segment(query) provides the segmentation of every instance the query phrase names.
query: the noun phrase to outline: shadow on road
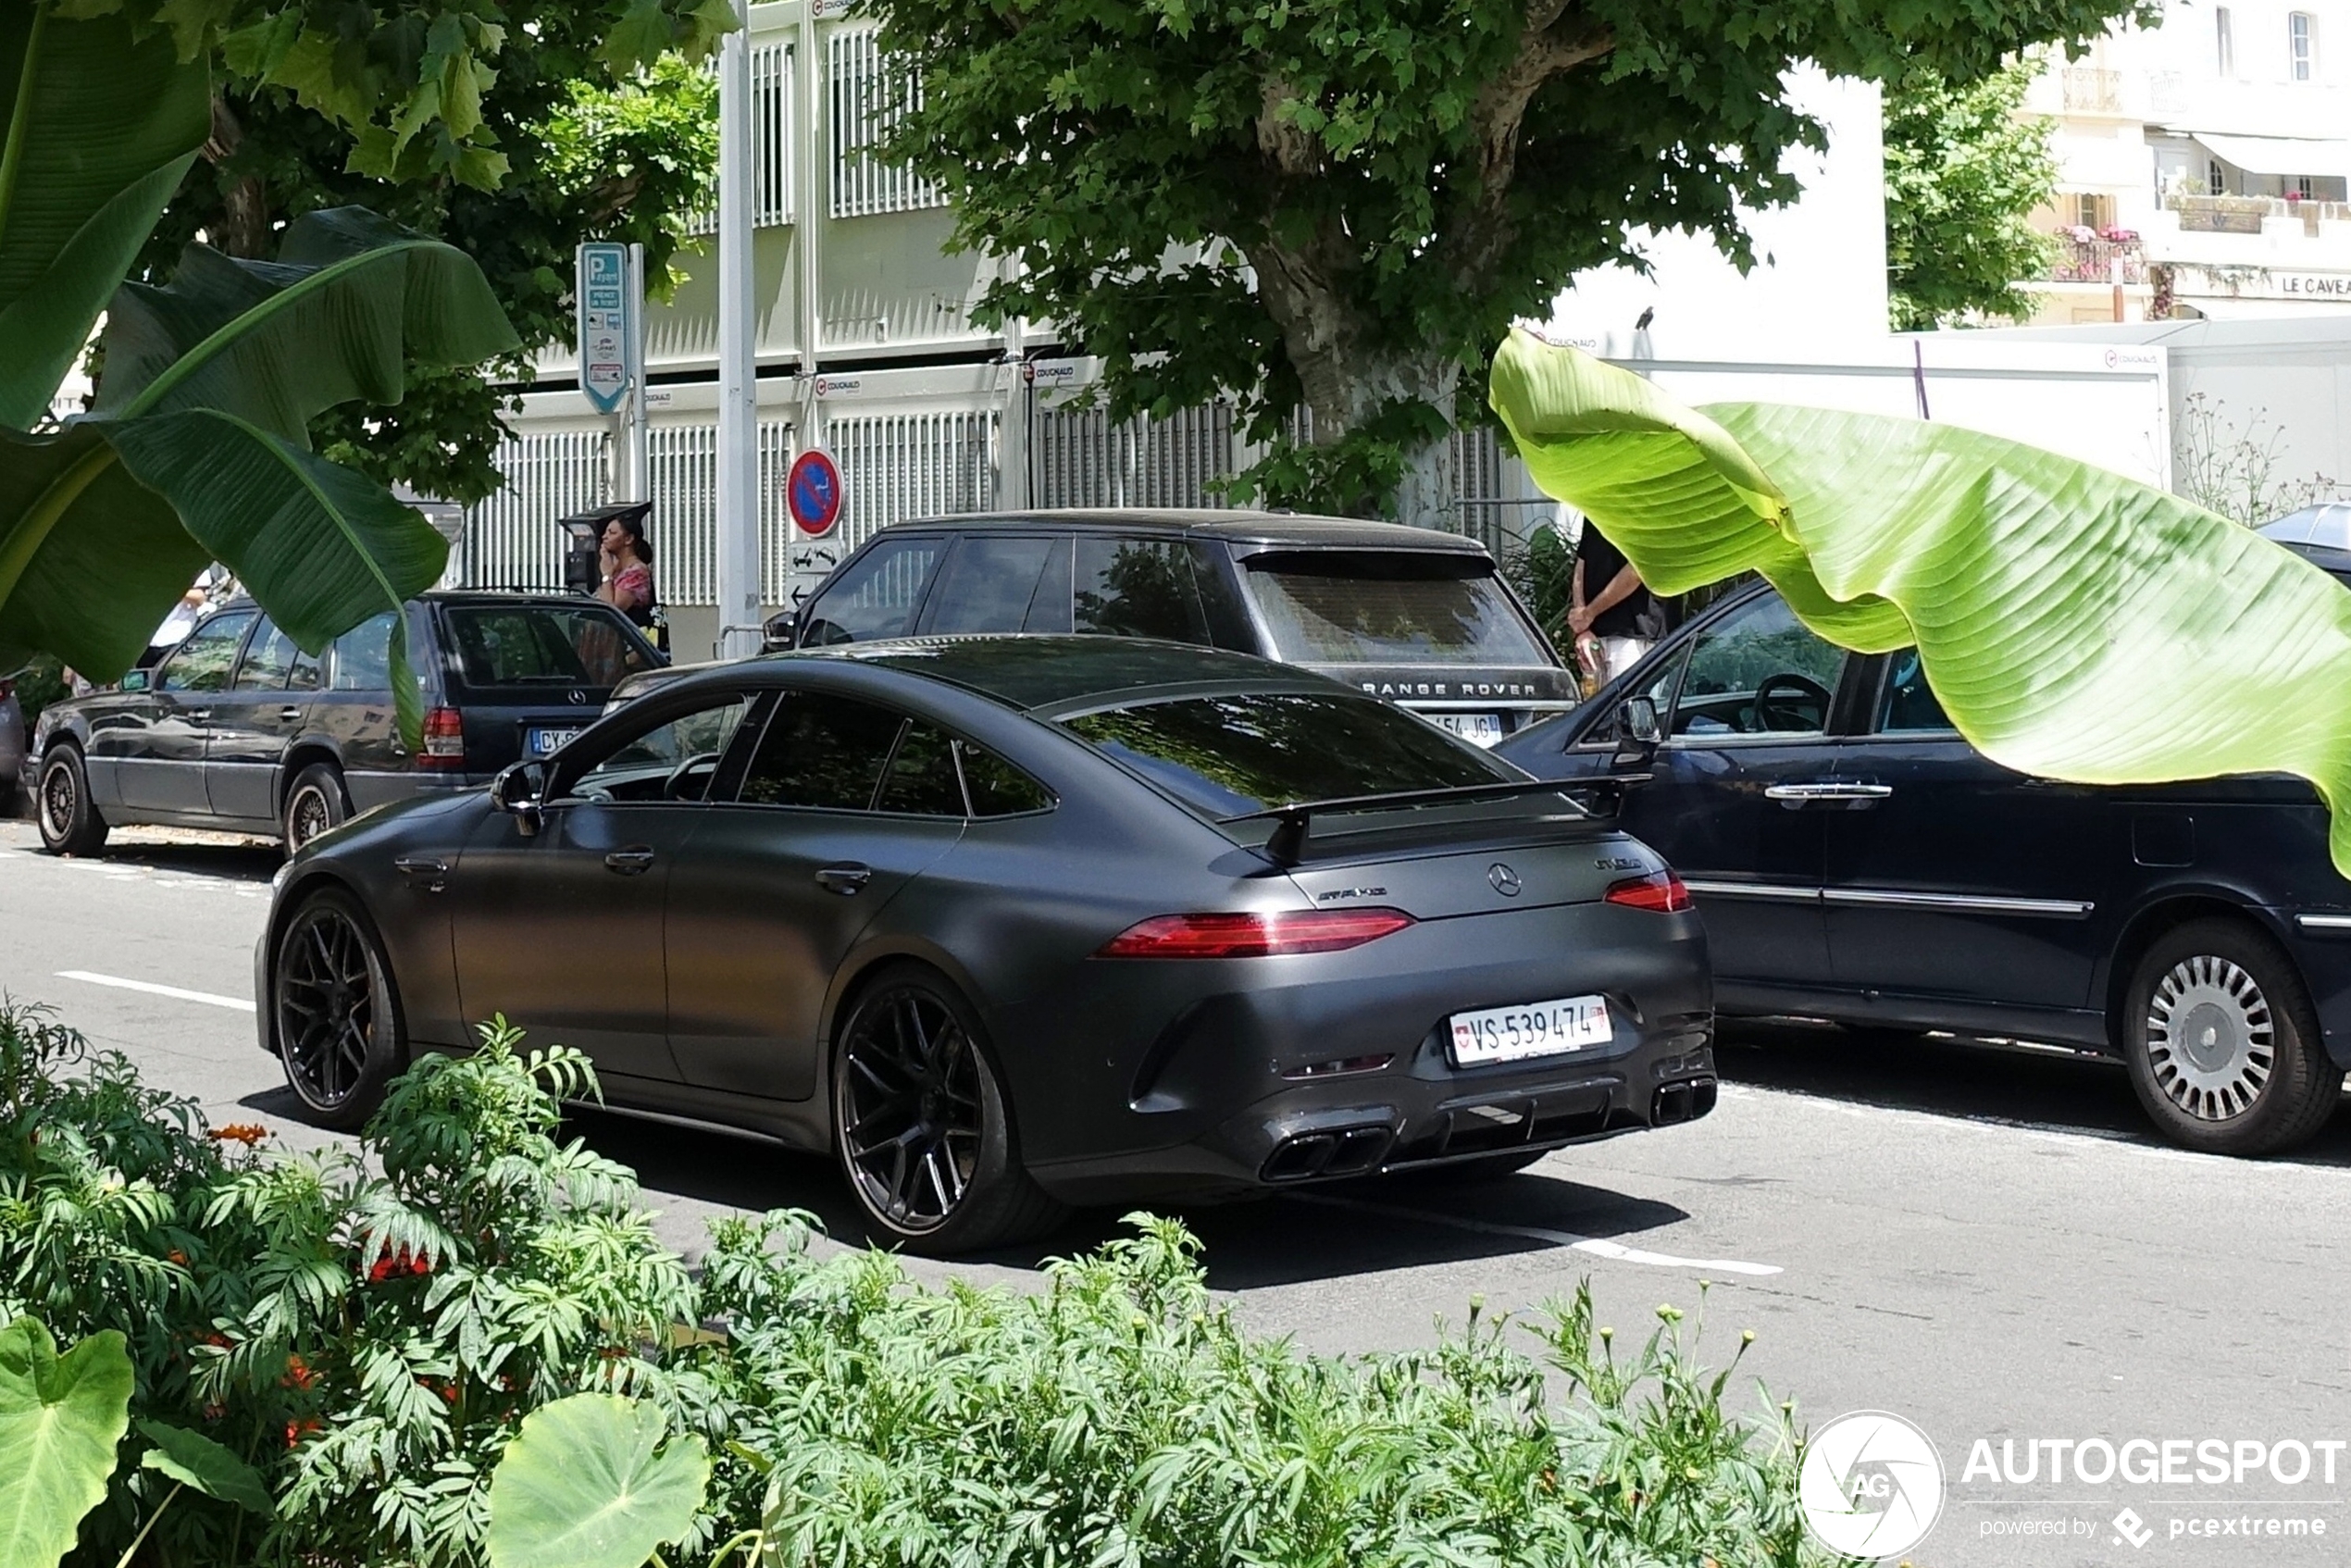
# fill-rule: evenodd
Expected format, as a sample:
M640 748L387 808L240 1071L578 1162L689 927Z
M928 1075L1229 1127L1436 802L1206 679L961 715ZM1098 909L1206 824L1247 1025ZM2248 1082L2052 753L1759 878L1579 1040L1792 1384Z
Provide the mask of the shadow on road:
M267 883L285 858L276 843L239 836L159 828L131 828L115 829L106 848L93 857L69 857L106 866L149 868L163 872L210 877L234 881ZM24 847L37 847L37 840Z
M2045 1047L1795 1022L1725 1021L1717 1038L1717 1066L1725 1080L1871 1106L1890 1107L1947 1116L2045 1126L2155 1147L2169 1146L2145 1115L2121 1061ZM2314 1140L2280 1158L2295 1163L2351 1166L2351 1116L2340 1111Z
M1132 1205L1176 1214L1203 1240L1212 1288L1238 1289L1549 1250L1585 1237L1617 1238L1676 1224L1688 1217L1682 1210L1551 1176L1539 1168L1488 1184L1439 1187L1406 1181L1361 1182L1233 1203ZM758 1139L579 1108L567 1118L567 1126L599 1152L635 1168L653 1207L665 1193L743 1210L805 1209L819 1216L829 1238L852 1247L872 1243L831 1161ZM1125 1232L1122 1207L1080 1211L1054 1233L1023 1247L976 1256L972 1261L1031 1269L1051 1257L1086 1251Z

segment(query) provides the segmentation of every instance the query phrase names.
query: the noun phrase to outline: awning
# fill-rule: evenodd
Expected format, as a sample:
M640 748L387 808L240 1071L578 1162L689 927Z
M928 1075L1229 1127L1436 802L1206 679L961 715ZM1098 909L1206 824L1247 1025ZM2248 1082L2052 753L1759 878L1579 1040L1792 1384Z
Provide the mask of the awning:
M2245 136L2192 131L2193 139L2222 160L2246 172L2268 175L2351 179L2351 141Z

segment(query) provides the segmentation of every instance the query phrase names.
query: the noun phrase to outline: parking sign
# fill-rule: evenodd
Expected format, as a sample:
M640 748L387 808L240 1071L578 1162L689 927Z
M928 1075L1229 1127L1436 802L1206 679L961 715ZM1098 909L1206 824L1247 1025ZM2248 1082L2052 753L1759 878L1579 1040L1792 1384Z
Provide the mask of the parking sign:
M583 243L578 251L576 292L581 389L599 413L610 414L618 408L628 391L633 367L629 363L630 319L639 305L628 287L628 247L617 243Z

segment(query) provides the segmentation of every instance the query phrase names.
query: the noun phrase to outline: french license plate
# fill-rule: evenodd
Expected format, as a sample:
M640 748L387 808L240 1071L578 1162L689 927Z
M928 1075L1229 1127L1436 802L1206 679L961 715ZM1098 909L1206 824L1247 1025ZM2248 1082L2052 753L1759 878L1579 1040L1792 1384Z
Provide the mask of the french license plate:
M529 756L546 756L572 740L580 732L580 727L565 728L529 728L525 733L525 750Z
M1429 715L1440 727L1474 744L1490 747L1503 739L1503 716L1498 713L1440 713Z
M1449 1019L1453 1065L1477 1066L1572 1052L1607 1044L1613 1036L1605 999L1596 994L1454 1014Z

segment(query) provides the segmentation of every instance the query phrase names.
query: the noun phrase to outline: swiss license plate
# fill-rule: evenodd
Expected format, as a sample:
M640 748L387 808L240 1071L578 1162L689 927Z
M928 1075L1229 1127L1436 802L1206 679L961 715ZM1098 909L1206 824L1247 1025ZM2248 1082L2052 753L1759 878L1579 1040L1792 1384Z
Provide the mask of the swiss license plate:
M1476 1066L1572 1052L1607 1044L1613 1035L1605 1000L1595 994L1453 1014L1449 1020L1452 1063L1458 1066Z
M580 727L563 728L529 728L525 734L525 751L529 756L546 756L572 740L580 732Z
M1441 727L1460 737L1480 746L1493 746L1503 738L1503 716L1498 713L1440 713L1428 716Z

